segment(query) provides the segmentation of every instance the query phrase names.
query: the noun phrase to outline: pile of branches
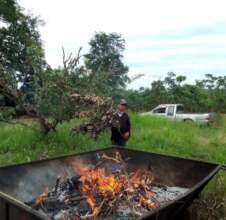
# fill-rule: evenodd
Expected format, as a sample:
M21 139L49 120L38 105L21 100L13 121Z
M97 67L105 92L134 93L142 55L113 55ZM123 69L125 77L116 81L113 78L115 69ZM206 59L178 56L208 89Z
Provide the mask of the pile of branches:
M119 130L119 121L118 121L116 116L116 112L114 108L112 99L107 97L93 96L85 96L84 99L81 99L82 102L85 101L93 104L93 107L96 109L93 111L88 111L84 112L85 114L82 114L83 112L81 112L81 117L85 117L89 118L89 121L77 127L71 129L71 134L76 135L74 134L85 133L89 133L93 138L97 138L100 133L108 128L113 126L118 128ZM80 100L80 96L76 95L76 99L79 97Z
M104 219L112 215L118 218L127 219L135 219L148 211L155 209L157 205L157 203L154 198L154 194L151 190L153 180L153 176L151 170L138 170L134 172L128 173L126 169L126 160L123 159L120 153L116 152L114 156L103 154L95 166L84 166L81 161L75 160L70 162L78 174L78 175L71 178L63 179L59 177L56 181L56 183L52 190L43 192L35 199L27 204L37 210L41 210L51 217L53 219L73 220L82 219L92 219L99 217ZM110 171L106 169L107 163L111 168L115 166L115 169Z

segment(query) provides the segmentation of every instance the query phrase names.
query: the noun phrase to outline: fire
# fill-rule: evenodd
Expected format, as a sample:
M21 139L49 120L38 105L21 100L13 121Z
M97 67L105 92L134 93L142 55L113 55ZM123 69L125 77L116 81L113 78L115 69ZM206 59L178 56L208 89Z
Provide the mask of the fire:
M48 193L49 195L48 190L47 188L46 190L37 197L35 201L36 204L41 204L43 202L44 198L48 197Z
M125 162L119 152L116 152L114 156L103 154L102 156L96 165L90 166L85 166L81 160L75 160L69 161L75 172L79 176L76 176L76 185L73 186L77 196L76 199L82 199L89 205L89 209L85 215L81 215L79 212L72 214L74 215L72 219L92 219L100 215L104 217L109 213L121 207L130 208L132 213L139 213L139 206L141 210L148 210L156 208L156 203L153 198L154 193L151 191L151 187L153 180L153 176L150 170L136 170L138 171L128 173L125 167L123 168ZM56 192L56 188L48 194L47 190L45 191L36 198L36 204L42 204L44 199L49 196L52 192ZM108 162L118 164L122 168L113 172L106 168L105 163L110 163ZM70 198L65 200L70 202Z
M101 198L109 201L109 202L117 200L117 198L123 195L123 193L127 193L128 196L133 194L137 190L142 190L145 196L138 194L136 201L138 206L142 206L146 208L151 208L155 207L155 203L150 199L153 194L150 190L149 187L153 180L152 175L146 171L139 170L136 172L130 175L123 173L108 173L105 168L95 167L88 167L83 165L81 161L76 160L71 163L75 171L80 175L80 179L81 183L80 188L81 194L86 195L86 200L90 207L93 213L93 217L96 217L98 215L100 208L101 204L98 204L97 198ZM119 163L123 162L122 156L117 152L114 157L103 154L101 159L113 161L114 163Z
M147 209L151 208L155 208L156 206L155 202L154 202L149 199L144 197L145 196L140 195L139 199L138 200L138 204L143 206L147 208Z
M95 209L95 205L96 207L95 202L95 200L93 196L92 195L88 195L90 196L87 196L86 200L87 202L90 206L93 212Z
M125 181L125 179L120 179L115 176L117 175L110 174L112 175L107 175L105 169L103 168L97 168L99 169L87 170L82 176L81 174L80 181L82 182L81 189L82 193L88 194L92 193L93 189L96 189L100 194L104 195L108 192L109 193L110 192L114 194L118 193L122 185Z

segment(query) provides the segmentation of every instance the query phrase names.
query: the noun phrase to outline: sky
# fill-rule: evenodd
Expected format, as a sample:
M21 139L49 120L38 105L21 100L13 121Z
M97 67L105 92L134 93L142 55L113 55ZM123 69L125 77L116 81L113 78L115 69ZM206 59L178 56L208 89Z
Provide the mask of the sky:
M40 28L41 37L44 45L47 62L53 67L57 67L62 65L62 45L68 55L71 52L75 53L81 45L84 54L88 51L89 47L88 43L94 33L99 31L120 33L126 42L126 49L124 53L124 61L129 67L129 76L132 77L138 74L144 74L144 76L128 85L128 88L138 89L141 87L149 87L152 81L165 78L167 72L173 72L187 77L187 82L192 83L196 80L203 78L205 74L210 73L217 75L226 75L226 15L225 11L226 5L226 0L133 0L44 0L18 0L19 4L28 12L39 16L45 21L45 25Z

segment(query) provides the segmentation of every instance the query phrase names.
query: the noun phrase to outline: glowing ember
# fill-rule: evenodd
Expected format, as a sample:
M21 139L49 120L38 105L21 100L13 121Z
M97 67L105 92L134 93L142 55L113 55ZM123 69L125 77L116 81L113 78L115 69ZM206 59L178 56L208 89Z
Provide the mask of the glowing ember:
M41 204L46 197L48 197L48 190L47 189L37 197L35 202L37 203L35 204Z

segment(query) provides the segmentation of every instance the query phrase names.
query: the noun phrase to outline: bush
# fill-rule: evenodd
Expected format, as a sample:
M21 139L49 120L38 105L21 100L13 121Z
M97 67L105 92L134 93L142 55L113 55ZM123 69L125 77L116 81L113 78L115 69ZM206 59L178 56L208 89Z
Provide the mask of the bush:
M4 106L5 107L0 107L0 120L11 119L16 115L16 111L14 107L10 107Z

